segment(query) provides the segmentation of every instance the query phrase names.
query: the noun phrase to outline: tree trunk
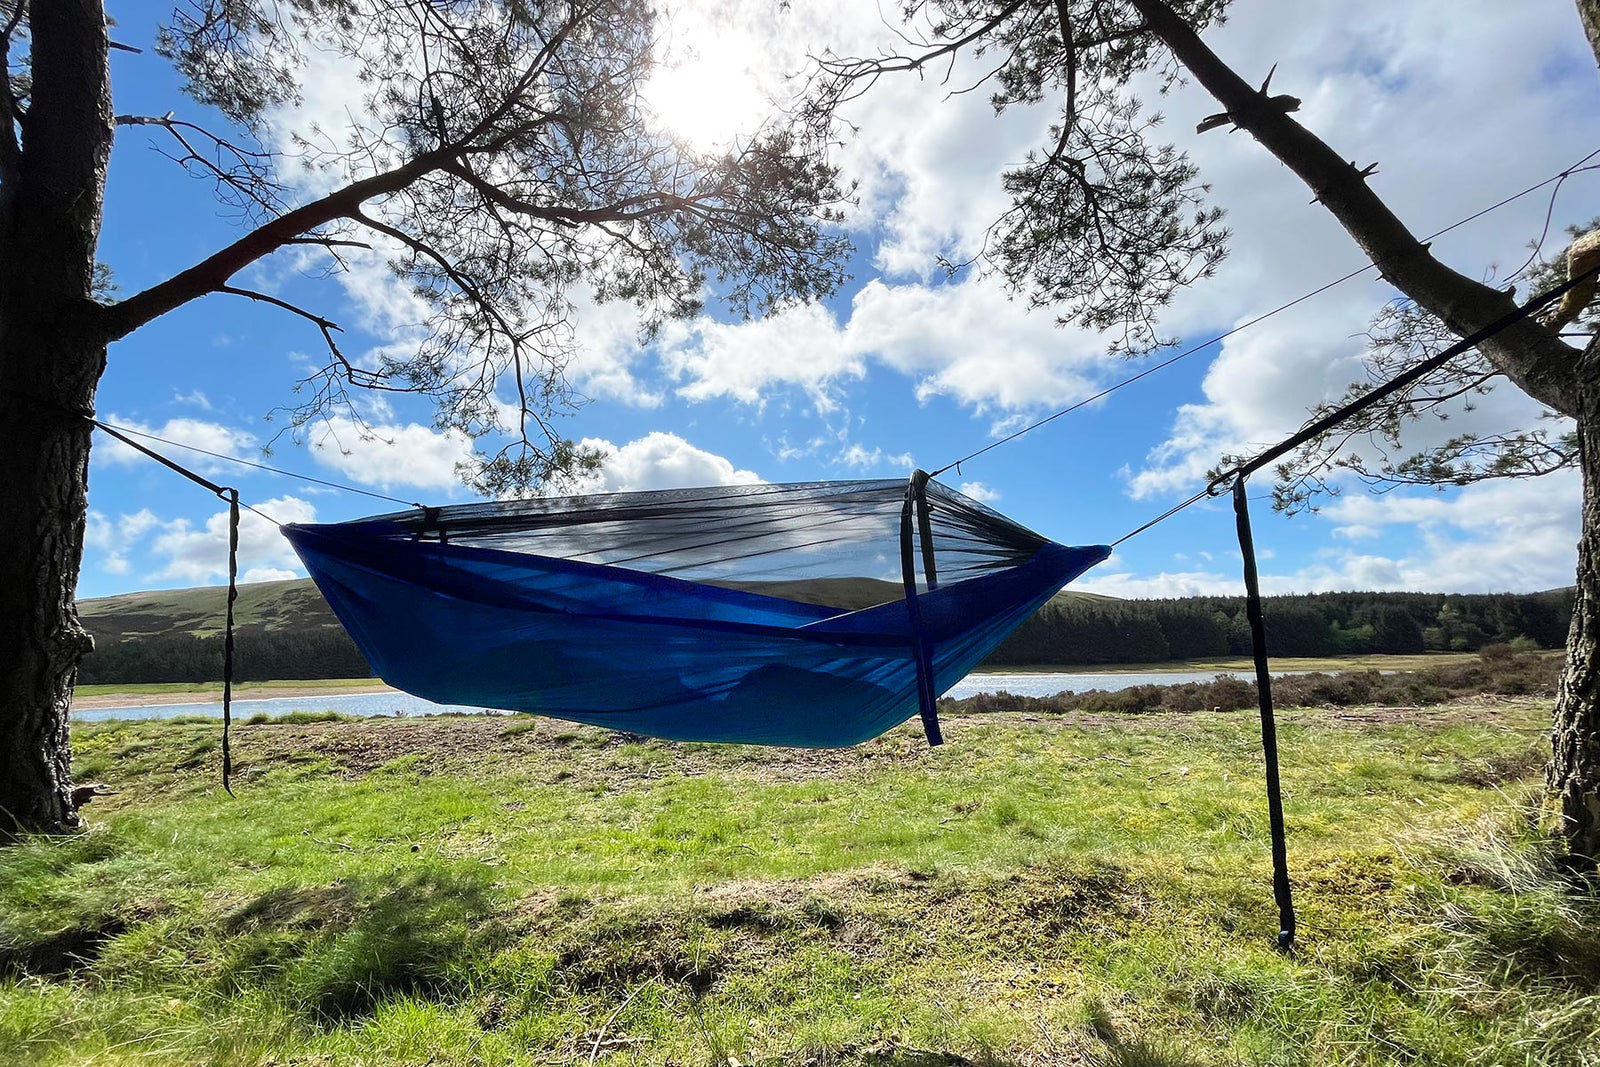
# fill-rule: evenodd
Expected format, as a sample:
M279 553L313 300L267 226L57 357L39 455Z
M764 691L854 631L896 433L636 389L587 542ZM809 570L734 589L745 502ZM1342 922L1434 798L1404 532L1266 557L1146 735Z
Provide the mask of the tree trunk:
M78 621L73 603L85 529L89 424L17 394L53 396L55 401L83 407L84 389L71 398L56 390L19 389L13 368L47 353L54 363L102 364L105 348L90 352L49 339L42 323L18 324L7 307L0 356L5 393L0 395L0 540L0 661L6 666L0 676L0 836L22 831L63 831L78 825L71 795L68 709L80 656L94 646Z
M1580 455L1583 478L1581 526L1574 609L1567 649L1567 657L1558 695L1552 735L1552 759L1547 772L1548 785L1558 806L1573 868L1592 873L1600 859L1600 389L1590 390L1579 418ZM1592 376L1600 359L1600 340L1591 344L1581 362Z
M0 547L0 833L70 830L79 823L71 795L68 708L79 659L93 644L77 621L74 600L85 530L90 425L75 413L89 410L105 360L104 330L92 286L112 128L105 17L99 0L51 0L30 4L32 99L20 154L9 153L0 210Z
M1587 38L1595 55L1597 64L1600 64L1600 0L1576 0L1579 15Z

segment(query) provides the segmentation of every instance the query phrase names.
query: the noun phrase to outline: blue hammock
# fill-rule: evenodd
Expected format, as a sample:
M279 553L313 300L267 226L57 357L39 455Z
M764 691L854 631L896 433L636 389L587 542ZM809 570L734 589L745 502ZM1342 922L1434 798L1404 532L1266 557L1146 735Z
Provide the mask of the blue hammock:
M528 712L674 740L832 747L864 742L922 712L931 742L939 741L933 704L1061 587L1110 554L1105 546L1070 548L1051 542L920 474L911 481L739 486L423 509L369 520L283 528L312 577L377 674L396 687L432 701Z

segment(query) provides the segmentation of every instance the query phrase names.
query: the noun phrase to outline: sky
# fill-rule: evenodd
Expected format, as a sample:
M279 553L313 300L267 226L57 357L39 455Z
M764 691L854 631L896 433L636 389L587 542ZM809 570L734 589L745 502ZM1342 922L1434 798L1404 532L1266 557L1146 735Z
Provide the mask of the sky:
M837 161L860 195L844 226L855 245L850 282L832 299L747 323L714 316L672 326L643 346L629 307L577 299L581 353L568 373L585 402L559 428L610 455L586 489L623 491L737 482L906 477L912 468L936 469L1142 368L1107 352L1104 339L1029 310L981 270L945 278L939 260L968 258L1006 202L999 175L1045 139L1050 107L993 113L983 93L951 94L968 67L958 65L951 80L886 79L853 105ZM1243 0L1205 40L1245 77L1303 99L1298 118L1347 158L1380 165L1370 184L1416 233L1431 233L1566 168L1600 145L1600 76L1569 0L1306 0L1293 4ZM1370 272L947 473L942 480L1063 544L1111 543L1198 489L1220 455L1276 442L1363 373L1364 334L1375 311L1396 294ZM357 398L375 436L337 418L296 437L279 432L323 341L309 322L239 298L217 294L174 311L113 345L95 407L104 421L407 501L446 504L474 499L454 473L468 442L434 429L428 404L410 396ZM1529 591L1571 584L1579 517L1579 479L1565 471L1542 479L1371 494L1355 483L1308 515L1274 515L1256 485L1255 538L1266 592L1336 590ZM1365 264L1359 250L1286 169L1242 133L1192 133L1216 104L1192 85L1158 101L1168 138L1194 157L1233 235L1219 272L1182 293L1162 318L1163 332L1193 346ZM808 52L870 53L890 37L878 6L839 0L670 4L656 108L682 134L714 144L762 121L778 67L799 68ZM100 434L91 457L89 527L79 597L226 581L226 513L207 492ZM172 162L154 132L125 126L114 145L100 252L125 296L164 279L240 236L240 220ZM1074 588L1127 597L1238 593L1242 586L1231 510L1223 500L1203 502L1128 542ZM241 274L235 283L302 302L345 327L344 347L356 355L393 343L414 309L377 261L332 276L294 256L275 256ZM1464 273L1489 277L1515 270L1550 215L1558 227L1600 214L1600 174L1586 173L1492 213L1436 241L1435 254ZM221 122L181 94L177 78L150 47L170 7L151 0L111 0L116 39L145 51L112 53L115 111ZM394 503L167 449L279 522L340 521L394 509ZM248 514L241 533L241 574L249 582L305 574L271 521ZM331 63L316 63L300 108L277 116L280 131L339 121L354 92ZM1502 389L1423 436L1530 426L1541 412L1515 390Z

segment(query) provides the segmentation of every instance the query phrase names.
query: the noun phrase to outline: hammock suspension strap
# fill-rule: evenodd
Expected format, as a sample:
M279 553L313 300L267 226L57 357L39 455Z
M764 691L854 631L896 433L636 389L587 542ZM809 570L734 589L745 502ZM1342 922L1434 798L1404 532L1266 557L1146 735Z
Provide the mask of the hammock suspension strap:
M114 438L155 460L176 473L212 492L229 505L228 585L223 657L223 701L222 776L224 789L232 797L231 782L232 767L230 739L231 725L231 697L235 652L235 621L234 608L238 595L237 587L239 531L241 502L238 489L219 485L92 417L84 415L93 425Z
M1246 490L1246 475L1240 474L1233 483L1233 500L1242 559L1248 621L1250 625L1258 695L1270 825L1274 892L1280 919L1276 945L1284 953L1293 949L1296 928L1291 885L1288 871L1285 829L1281 794L1275 720L1263 614Z
M926 488L930 475L919 469L911 474L901 517L900 540L903 584L908 615L912 630L912 643L915 659L920 718L930 747L943 744L941 728L937 717L937 691L934 684L931 647L918 602L915 547L913 536L914 521L920 531L919 538L924 574L929 590L936 588L936 574L930 518L931 508L927 501Z

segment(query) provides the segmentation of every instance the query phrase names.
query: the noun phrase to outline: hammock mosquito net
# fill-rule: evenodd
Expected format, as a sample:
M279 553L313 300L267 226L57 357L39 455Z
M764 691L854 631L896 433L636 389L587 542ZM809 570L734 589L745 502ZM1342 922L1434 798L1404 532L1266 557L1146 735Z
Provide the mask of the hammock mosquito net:
M1066 548L919 474L910 480L766 484L487 503L419 509L339 524L291 525L283 528L313 578L376 672L391 685L433 701L535 713L670 739L838 747L869 739L921 712L931 743L940 740L933 703L1061 587L1110 554L1106 546Z

